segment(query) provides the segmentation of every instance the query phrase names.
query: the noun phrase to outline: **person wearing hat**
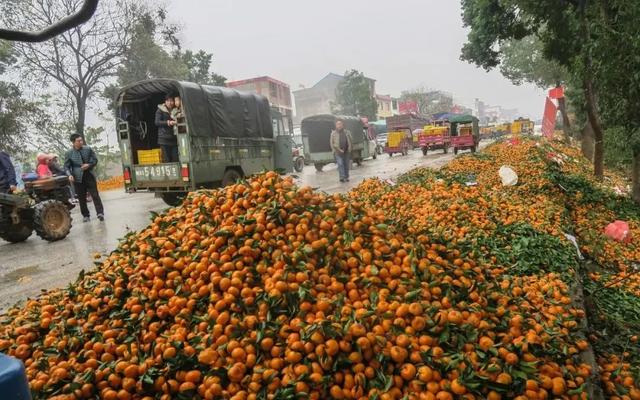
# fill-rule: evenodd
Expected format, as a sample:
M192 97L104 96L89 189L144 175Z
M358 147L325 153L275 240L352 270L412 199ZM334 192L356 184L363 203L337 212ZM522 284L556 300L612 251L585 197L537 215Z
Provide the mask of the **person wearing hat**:
M49 164L50 154L40 153L37 156L37 165L36 172L39 179L51 177L52 173L48 165Z
M174 96L168 93L165 97L164 103L159 105L155 115L155 124L158 130L158 144L161 148L164 162L178 162L178 149L177 138L173 129L177 122L172 116L172 111L175 105L174 102Z

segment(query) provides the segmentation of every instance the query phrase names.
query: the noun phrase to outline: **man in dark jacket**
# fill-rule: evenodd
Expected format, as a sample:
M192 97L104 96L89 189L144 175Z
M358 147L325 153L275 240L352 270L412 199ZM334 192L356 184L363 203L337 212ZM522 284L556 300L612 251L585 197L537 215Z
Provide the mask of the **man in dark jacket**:
M0 193L6 193L15 191L17 187L16 173L10 158L8 154L0 150Z
M166 94L164 103L159 105L155 115L155 124L158 130L158 143L162 150L164 162L178 162L179 160L177 138L174 133L173 127L176 125L176 121L172 117L172 110L174 107L174 95Z
M83 222L88 222L90 219L90 213L87 204L87 192L91 195L96 210L97 216L100 221L104 221L104 211L100 196L97 187L97 181L93 171L98 162L97 156L91 147L85 145L82 136L78 134L73 134L69 137L74 146L66 153L65 162L65 168L70 175L70 179L74 184L80 205L81 212L83 216Z

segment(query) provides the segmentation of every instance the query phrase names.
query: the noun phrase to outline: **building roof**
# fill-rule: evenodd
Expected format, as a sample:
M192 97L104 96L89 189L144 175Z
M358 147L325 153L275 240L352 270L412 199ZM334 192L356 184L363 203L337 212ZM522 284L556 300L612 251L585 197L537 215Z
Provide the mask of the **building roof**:
M293 91L294 94L297 93L316 88L320 85L325 81L329 79L337 80L341 80L344 79L344 75L334 73L330 72L320 80L317 82L312 86L308 88L304 88L297 90ZM375 81L375 79L369 78L365 78L374 81Z
M288 84L268 76L262 76L258 77L241 80L230 81L225 84L229 87L233 87L247 84L252 83L266 81L281 85L289 88Z

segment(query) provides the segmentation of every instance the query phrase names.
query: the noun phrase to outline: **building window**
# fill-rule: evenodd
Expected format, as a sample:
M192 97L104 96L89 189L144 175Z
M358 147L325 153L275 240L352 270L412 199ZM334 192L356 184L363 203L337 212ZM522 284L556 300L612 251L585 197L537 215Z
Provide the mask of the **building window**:
M269 85L270 97L275 98L277 98L277 93L278 89L276 84L272 82L269 82Z

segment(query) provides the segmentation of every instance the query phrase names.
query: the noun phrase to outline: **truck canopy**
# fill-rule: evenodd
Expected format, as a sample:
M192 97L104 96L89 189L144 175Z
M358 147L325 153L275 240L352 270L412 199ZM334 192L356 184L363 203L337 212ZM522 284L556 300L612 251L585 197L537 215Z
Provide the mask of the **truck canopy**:
M118 107L118 117L125 120L130 114L128 106L147 101L159 95L173 94L181 98L191 136L210 137L253 138L274 138L270 105L266 98L257 94L237 91L233 89L198 84L165 79L155 79L135 83L122 89L116 98Z
M332 130L334 130L336 120L343 119L345 128L351 132L354 145L362 143L364 139L363 131L364 125L360 118L349 116L338 116L327 114L321 114L304 118L301 122L301 131L303 137L308 137L309 149L309 153L314 153L331 152L330 141L330 135Z

